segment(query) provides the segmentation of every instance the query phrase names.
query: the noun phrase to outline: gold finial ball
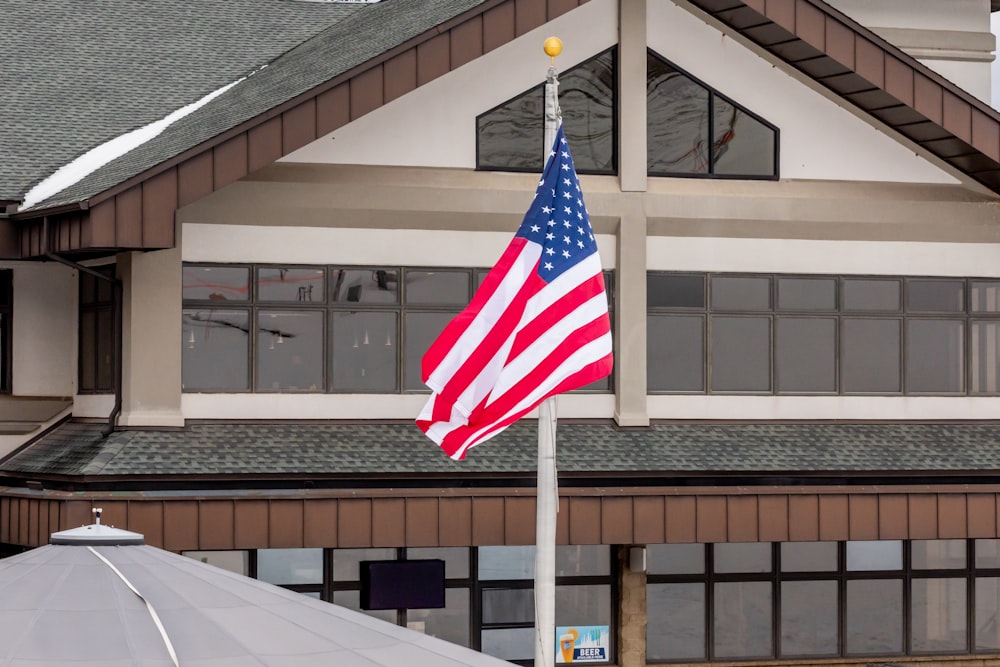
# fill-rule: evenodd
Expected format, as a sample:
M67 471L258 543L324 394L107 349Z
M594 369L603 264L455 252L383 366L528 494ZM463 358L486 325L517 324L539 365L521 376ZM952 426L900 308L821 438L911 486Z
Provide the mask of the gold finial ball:
M543 47L545 53L552 58L554 58L560 54L562 50L562 41L557 37L548 37L544 42Z

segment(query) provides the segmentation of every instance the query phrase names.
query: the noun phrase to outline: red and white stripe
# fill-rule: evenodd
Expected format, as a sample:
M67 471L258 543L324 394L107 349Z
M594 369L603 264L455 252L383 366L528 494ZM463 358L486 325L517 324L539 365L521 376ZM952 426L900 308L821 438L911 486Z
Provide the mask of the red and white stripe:
M417 425L453 459L463 459L468 449L501 432L548 397L583 386L609 375L612 367L612 345L609 316L599 255L595 252L548 283L539 276L541 245L516 236L473 298L469 306L450 323L425 354L422 368L424 381L434 392L417 419Z

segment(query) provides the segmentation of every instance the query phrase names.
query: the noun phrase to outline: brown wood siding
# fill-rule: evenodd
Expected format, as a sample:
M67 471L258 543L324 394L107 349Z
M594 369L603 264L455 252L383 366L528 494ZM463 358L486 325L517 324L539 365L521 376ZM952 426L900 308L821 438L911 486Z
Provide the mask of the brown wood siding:
M359 492L318 497L308 494L295 498L225 498L135 499L49 495L43 497L7 490L0 493L0 542L33 547L47 543L50 533L93 523L92 507L103 507L102 523L145 534L147 543L173 551L316 547L417 547L533 544L535 533L535 496L494 490L461 496L424 490L408 496L374 491L366 498ZM712 542L995 538L1000 535L998 491L861 491L732 493L721 490L648 489L632 494L624 491L608 494L602 490L564 489L557 520L558 544L631 544Z
M308 99L286 111L282 115L282 129L281 133L282 149L282 155L286 155L308 144L317 138L316 107L316 99Z
M272 163L282 156L282 117L274 117L248 131L248 168L251 173Z

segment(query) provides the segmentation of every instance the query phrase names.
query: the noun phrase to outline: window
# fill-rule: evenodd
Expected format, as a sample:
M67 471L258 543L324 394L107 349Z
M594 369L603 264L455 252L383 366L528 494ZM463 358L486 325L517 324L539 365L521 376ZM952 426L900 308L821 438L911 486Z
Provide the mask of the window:
M997 611L1000 575L999 540L960 540L654 545L647 546L647 654L649 663L725 660L782 659L803 660L859 656L964 654L970 651L992 654L998 650ZM976 596L972 606L967 602L969 594Z
M114 357L116 353L114 346L114 304L112 279L116 278L116 268L114 263L93 268L108 279L103 279L83 271L79 272L79 327L78 390L80 394L113 392L114 388Z
M12 385L12 322L13 300L13 270L0 270L0 393L10 393Z
M647 53L647 170L650 175L746 178L777 178L778 130L761 119L652 52Z
M559 75L559 98L565 132L571 148L577 173L613 174L616 170L616 126L614 102L616 87L616 50L611 49ZM477 168L486 169L542 172L543 157L551 147L544 146L544 84L540 84L521 95L477 117Z
M1000 394L1000 307L996 295L1000 281L900 277L810 276L656 273L647 274L647 338L648 388L650 392L697 393L933 395Z
M185 392L364 393L425 392L420 365L424 353L454 316L467 305L486 270L453 268L353 267L186 264L183 269L182 387ZM610 391L610 377L580 389L584 391ZM611 294L610 273L604 278Z

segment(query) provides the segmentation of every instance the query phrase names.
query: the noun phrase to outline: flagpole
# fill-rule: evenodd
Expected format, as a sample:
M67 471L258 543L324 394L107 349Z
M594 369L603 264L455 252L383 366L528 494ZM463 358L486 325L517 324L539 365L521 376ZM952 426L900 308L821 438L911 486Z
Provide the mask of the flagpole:
M557 419L556 396L551 396L539 405L536 511L535 598L536 630L535 667L554 667L555 645L555 548L556 518L558 508L558 493L555 460L555 446ZM558 80L554 64L555 57L561 53L562 43L558 38L550 37L544 42L544 50L551 59L546 78L544 103L545 108L543 154L543 167L549 158L549 152L554 142L561 115L558 102Z

